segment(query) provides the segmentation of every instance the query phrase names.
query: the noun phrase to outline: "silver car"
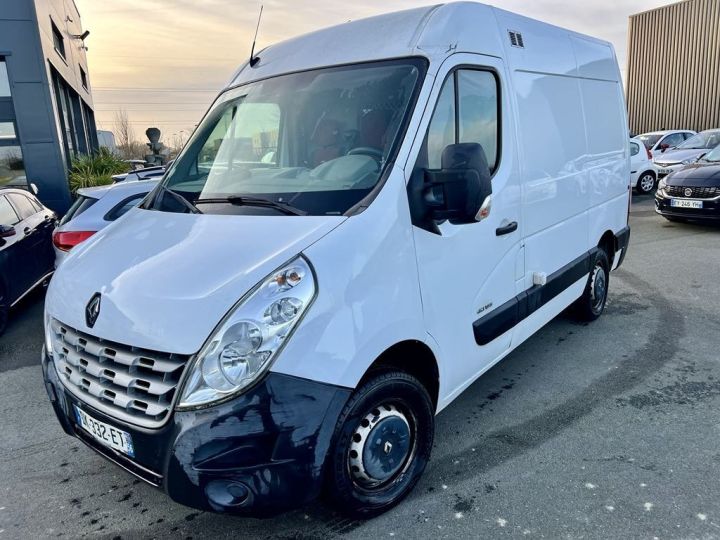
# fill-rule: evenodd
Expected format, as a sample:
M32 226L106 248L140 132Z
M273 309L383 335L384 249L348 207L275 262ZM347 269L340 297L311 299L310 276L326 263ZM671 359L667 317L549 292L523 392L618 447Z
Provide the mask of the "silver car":
M667 151L654 157L653 161L658 170L658 178L662 178L685 167L690 164L695 162L709 151L714 148L720 145L720 129L713 129L703 131L692 137L672 150Z

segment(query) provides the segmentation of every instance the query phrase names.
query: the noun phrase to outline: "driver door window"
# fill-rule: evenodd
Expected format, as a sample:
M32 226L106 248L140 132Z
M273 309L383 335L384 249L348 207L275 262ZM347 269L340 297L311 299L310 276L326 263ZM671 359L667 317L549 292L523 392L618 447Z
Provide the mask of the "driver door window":
M443 151L449 144L475 142L482 145L491 172L496 171L499 154L499 130L498 126L499 118L498 85L497 80L492 72L483 70L460 69L449 75L445 81L429 126L423 150L427 156L421 156L418 165L422 168L438 169L442 168L441 157Z

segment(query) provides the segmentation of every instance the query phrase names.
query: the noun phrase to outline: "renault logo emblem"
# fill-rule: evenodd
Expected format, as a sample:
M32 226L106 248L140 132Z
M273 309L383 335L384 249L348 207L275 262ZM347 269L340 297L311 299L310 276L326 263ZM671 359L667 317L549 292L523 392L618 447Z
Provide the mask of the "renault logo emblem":
M88 328L92 328L96 322L100 313L101 299L101 293L95 293L90 300L87 305L85 311L86 325L87 323Z
M690 188L686 188L684 191L684 195L687 197L691 197L693 193L693 190Z

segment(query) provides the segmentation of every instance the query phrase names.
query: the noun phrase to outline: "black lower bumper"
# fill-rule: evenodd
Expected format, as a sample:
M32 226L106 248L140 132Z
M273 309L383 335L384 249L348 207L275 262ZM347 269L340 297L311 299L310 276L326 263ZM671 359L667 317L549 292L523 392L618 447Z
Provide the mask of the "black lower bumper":
M720 200L708 199L692 199L702 201L702 208L689 208L675 207L671 205L672 198L664 196L662 193L658 192L655 197L656 212L664 216L680 219L716 221L720 219Z
M348 389L271 372L248 392L231 401L201 410L176 412L161 429L146 429L121 422L85 404L64 389L50 360L44 356L43 369L46 386L56 414L65 432L78 438L94 450L143 480L163 490L176 502L199 509L257 516L271 515L307 503L318 496L321 489L325 459L331 444L337 419L350 394ZM98 442L75 423L73 404L93 417L130 433L136 456L131 458Z

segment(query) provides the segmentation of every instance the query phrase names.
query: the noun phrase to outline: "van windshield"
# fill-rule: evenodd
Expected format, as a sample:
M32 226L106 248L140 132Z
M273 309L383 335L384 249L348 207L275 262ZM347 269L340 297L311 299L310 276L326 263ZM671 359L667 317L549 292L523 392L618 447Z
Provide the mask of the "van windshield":
M418 58L314 70L275 77L231 89L221 96L208 114L145 207L164 211L262 215L266 214L341 215L366 197L379 181L387 164L393 160L425 69L425 63Z

